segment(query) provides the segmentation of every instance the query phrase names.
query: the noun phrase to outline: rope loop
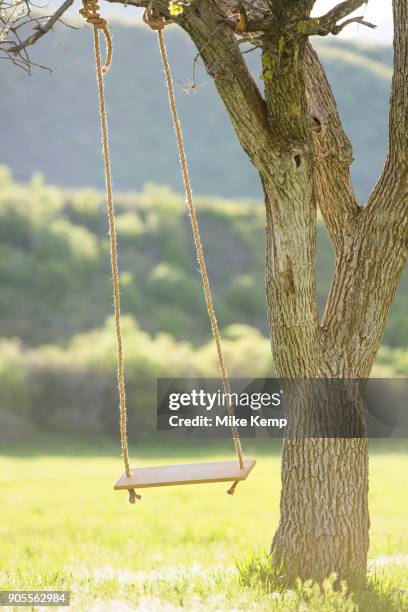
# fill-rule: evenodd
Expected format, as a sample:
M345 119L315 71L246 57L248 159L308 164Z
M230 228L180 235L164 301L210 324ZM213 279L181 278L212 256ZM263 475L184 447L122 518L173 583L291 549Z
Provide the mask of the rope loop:
M103 33L106 41L107 53L105 63L102 69L102 73L105 77L109 69L112 59L112 40L106 20L100 15L100 8L98 0L82 0L84 6L78 12L85 18L86 22L93 26L95 30L101 30Z
M159 10L149 5L145 10L143 16L143 20L145 24L149 26L152 30L157 31L161 30L165 27L166 23L165 17L161 14Z

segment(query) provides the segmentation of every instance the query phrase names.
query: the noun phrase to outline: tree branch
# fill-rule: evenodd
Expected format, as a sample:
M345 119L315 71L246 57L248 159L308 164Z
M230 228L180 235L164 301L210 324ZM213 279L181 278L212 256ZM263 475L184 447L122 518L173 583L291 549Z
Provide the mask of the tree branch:
M383 334L389 310L403 269L408 257L408 55L408 6L405 0L394 0L394 71L391 96L389 128L389 148L384 170L365 207L356 220L353 239L344 244L342 258L345 263L337 266L322 326L334 338L339 330L350 330L337 334L340 342L332 346L331 362L338 364L338 368L347 368L349 375L368 376L372 363L372 356L377 350ZM344 360L354 352L349 364Z
M298 30L304 35L311 36L315 35L322 36L326 36L330 34L335 35L339 34L344 28L353 23L357 23L366 27L373 29L377 27L375 24L364 20L363 16L355 16L357 17L352 17L340 23L336 21L327 20L322 18L312 18L305 20L301 20L298 24Z
M364 16L359 16L351 17L342 22L340 21L362 5L366 3L366 0L348 0L336 6L323 16L301 20L298 25L298 30L308 36L316 35L325 36L329 34L336 35L340 33L344 28L353 23L358 23L370 28L375 29L376 25L364 20Z
M372 193L367 204L367 213L376 217L378 221L387 219L388 224L401 231L401 224L405 228L406 240L408 241L408 103L408 5L406 0L393 0L394 20L394 65L390 103L389 128L389 141L388 152L383 173Z
M407 165L408 139L408 3L404 0L393 0L394 24L394 69L390 104L389 147L389 156L394 164L398 161Z
M19 54L22 50L32 45L36 42L43 36L52 29L56 22L59 21L62 16L66 11L73 3L74 0L66 0L59 8L47 21L43 26L38 22L34 29L34 33L26 39L18 44L12 47L8 48L9 53Z
M355 16L357 17L350 18L333 27L329 33L335 35L341 32L344 28L353 23L356 23L362 25L371 29L376 29L377 25L372 23L365 20L363 16Z
M282 3L278 6L274 3L267 4L260 1L251 3L233 0L224 0L217 3L231 16L230 23L232 28L236 33L253 32L271 32L278 25L282 29L282 24L279 19L279 15L285 14L284 27L287 33L293 36L310 36L314 35L325 36L329 34L337 35L346 27L352 23L358 23L370 28L376 28L376 25L364 20L364 16L356 16L339 23L343 19L367 1L365 0L350 0L341 3L323 16L315 18L306 17L314 3L307 0L293 5Z
M247 153L251 160L257 167L265 161L265 152L271 149L273 144L267 119L265 102L257 86L248 69L240 51L238 41L229 26L227 17L214 0L200 3L199 14L194 10L187 10L179 22L182 28L185 29L195 44L209 74L213 77L215 85L228 113L241 145Z
M328 22L335 23L346 17L359 8L363 5L367 3L367 0L345 0L336 6L327 13L321 17L320 16L320 21L324 21Z
M356 200L350 177L349 169L353 159L351 145L342 127L335 100L329 83L315 51L310 44L307 44L304 63L306 91L309 113L312 124L313 138L315 150L315 173L314 178L317 200L332 242L338 253L343 243L352 232L353 220L362 211Z

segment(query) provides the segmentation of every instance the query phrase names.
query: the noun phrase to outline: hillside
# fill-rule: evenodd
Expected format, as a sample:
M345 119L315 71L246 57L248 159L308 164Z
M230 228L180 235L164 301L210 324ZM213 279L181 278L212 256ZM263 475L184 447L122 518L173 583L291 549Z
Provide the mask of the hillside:
M41 171L49 182L63 186L103 186L103 182L91 36L87 29L75 30L59 27L53 36L46 36L33 51L33 60L55 69L52 74L38 68L29 79L8 62L2 62L0 68L2 88L0 114L8 119L2 125L3 146L0 155L0 162L11 167L17 179L27 181L34 171ZM173 132L168 112L164 82L155 36L144 27L114 26L114 64L107 80L107 90L115 187L119 190L140 191L145 183L167 184L177 191L181 189ZM259 186L255 171L240 149L210 80L202 69L198 69L198 94L182 95L192 78L192 66L195 50L180 30L170 28L166 34L185 131L194 187L197 193L236 198L260 197ZM353 174L359 197L364 198L375 182L382 165L386 146L387 109L392 49L358 46L333 40L317 40L316 45L334 88L346 129L354 143L355 160ZM260 73L258 51L246 55L255 76Z
M107 231L104 196L94 189L66 190L48 186L37 176L27 185L16 184L4 167L0 173L0 318L3 337L19 337L27 345L54 343L62 345L73 335L102 326L112 311ZM190 226L183 198L167 188L149 185L140 193L117 194L116 203L122 277L123 311L135 318L142 329L152 335L165 331L177 340L186 340L198 346L209 338L209 326L192 241ZM267 335L264 290L264 210L250 201L235 201L199 196L197 202L211 281L215 292L218 317L222 327L237 323L251 325ZM408 346L408 325L407 320L408 278L405 274L393 306L384 341L389 346ZM318 243L318 290L320 310L324 306L333 266L332 250L324 228L319 224Z

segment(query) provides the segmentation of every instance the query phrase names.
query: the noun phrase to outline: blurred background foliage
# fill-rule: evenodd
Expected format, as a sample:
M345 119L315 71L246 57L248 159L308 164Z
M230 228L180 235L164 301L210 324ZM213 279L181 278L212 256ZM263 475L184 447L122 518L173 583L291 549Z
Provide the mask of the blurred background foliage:
M27 425L53 431L112 434L117 428L115 369L115 339L112 319L111 286L104 194L94 189L69 190L48 186L38 174L27 185L15 182L6 166L0 168L0 315L3 339L0 343L0 408L8 439ZM189 220L182 197L165 187L147 185L141 193L117 193L116 204L122 285L130 433L152 431L155 426L155 382L158 377L218 377L218 370L192 240ZM219 320L225 340L225 352L230 374L237 377L266 377L274 374L267 333L264 281L264 221L262 207L251 202L198 196L197 204ZM407 276L404 277L394 304L377 364L376 375L408 375ZM320 310L324 306L333 267L333 254L323 223L318 223L318 281Z

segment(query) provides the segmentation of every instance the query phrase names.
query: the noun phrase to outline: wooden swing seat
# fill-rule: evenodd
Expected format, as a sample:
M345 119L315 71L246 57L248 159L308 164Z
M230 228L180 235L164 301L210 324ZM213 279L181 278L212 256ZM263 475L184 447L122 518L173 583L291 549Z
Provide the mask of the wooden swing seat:
M169 486L236 481L242 481L246 479L256 463L256 459L245 459L242 470L236 460L227 461L202 462L198 463L132 468L130 479L124 473L114 485L114 490L135 489L152 487Z

